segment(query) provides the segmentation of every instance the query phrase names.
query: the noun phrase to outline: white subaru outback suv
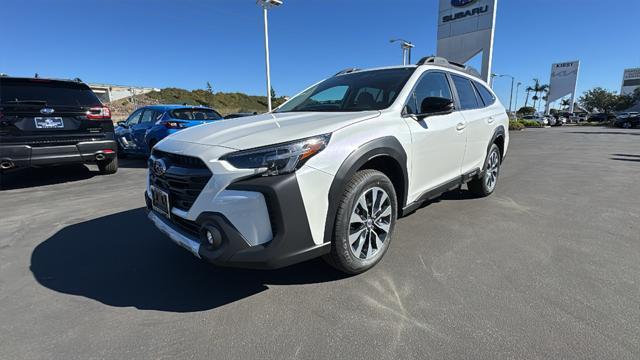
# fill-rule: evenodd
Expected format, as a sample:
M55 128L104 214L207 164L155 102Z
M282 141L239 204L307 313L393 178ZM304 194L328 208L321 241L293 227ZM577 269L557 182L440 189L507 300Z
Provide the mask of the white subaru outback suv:
M146 198L149 218L162 232L197 256L215 264L256 268L277 268L321 256L338 269L351 274L362 272L377 264L390 246L397 217L413 212L423 202L466 183L470 192L480 197L493 193L508 143L508 118L504 108L490 89L470 68L429 56L415 65L364 70L350 69L311 86L270 113L216 122L184 130L164 139L155 146L150 157Z

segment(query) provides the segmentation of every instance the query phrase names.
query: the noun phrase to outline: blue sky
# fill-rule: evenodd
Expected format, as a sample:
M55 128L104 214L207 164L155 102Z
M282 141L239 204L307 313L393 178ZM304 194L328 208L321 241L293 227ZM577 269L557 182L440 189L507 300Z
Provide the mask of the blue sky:
M264 55L261 11L254 0L113 0L109 1L79 0L2 0L0 7L3 20L0 53L0 72L30 76L37 72L43 76L58 77L79 77L88 82L93 82L162 87L203 88L209 80L216 91L238 91L254 94L264 94ZM401 37L415 42L414 59L435 53L438 0L284 0L286 5L270 12L270 36L273 86L278 94L291 95L312 83L347 67L365 67L391 65L401 62L399 45L389 43L389 39ZM511 74L528 86L536 76L548 84L551 63L578 59L582 60L578 93L598 85L619 92L623 68L640 67L640 1L564 0L499 0L494 51L494 72ZM494 89L507 106L510 80L503 78L496 81ZM524 103L524 94L520 90L519 105Z

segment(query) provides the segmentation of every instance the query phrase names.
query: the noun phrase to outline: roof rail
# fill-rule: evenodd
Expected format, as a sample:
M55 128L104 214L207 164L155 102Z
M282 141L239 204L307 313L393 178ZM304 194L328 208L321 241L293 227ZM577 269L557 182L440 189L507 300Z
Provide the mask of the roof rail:
M421 58L417 63L418 66L428 64L445 67L461 71L478 78L482 78L481 77L480 73L474 68L470 66L450 61L443 57L431 56Z
M353 68L348 68L340 71L333 76L337 76L354 72L360 70L359 68L351 67Z

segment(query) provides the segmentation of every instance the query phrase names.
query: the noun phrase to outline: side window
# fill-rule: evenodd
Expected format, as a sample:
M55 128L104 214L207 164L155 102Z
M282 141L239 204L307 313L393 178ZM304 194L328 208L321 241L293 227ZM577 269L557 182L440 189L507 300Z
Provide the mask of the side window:
M140 117L143 111L143 109L139 109L130 115L126 122L127 126L132 126L138 124L140 120Z
M481 106L475 90L470 80L464 77L459 76L455 75L451 75L457 91L460 102L461 110L477 109Z
M483 85L478 82L474 82L474 84L479 94L483 101L485 106L487 106L492 105L495 101L496 100L493 94Z
M143 113L141 118L140 123L145 123L152 122L154 119L154 114L157 112L154 110L150 109L146 109Z
M438 97L453 100L452 93L446 75L440 72L426 72L419 81L406 107L407 112L411 114L416 114L420 112L421 105L423 100L428 97Z
M155 122L161 119L164 114L164 112L156 110L153 114L153 118L152 121Z

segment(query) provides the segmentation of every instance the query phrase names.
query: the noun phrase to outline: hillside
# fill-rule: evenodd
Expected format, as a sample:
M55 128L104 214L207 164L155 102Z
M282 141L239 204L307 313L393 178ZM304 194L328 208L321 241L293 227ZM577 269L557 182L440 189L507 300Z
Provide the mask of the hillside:
M137 108L148 105L157 104L183 104L208 106L213 108L224 115L236 112L267 112L267 100L265 96L258 96L248 95L241 93L211 93L205 90L195 90L191 91L177 88L166 88L159 91L137 96L131 98L114 101L108 104L112 111L112 117L116 122L124 119ZM284 102L285 97L273 98L273 107L277 106Z

